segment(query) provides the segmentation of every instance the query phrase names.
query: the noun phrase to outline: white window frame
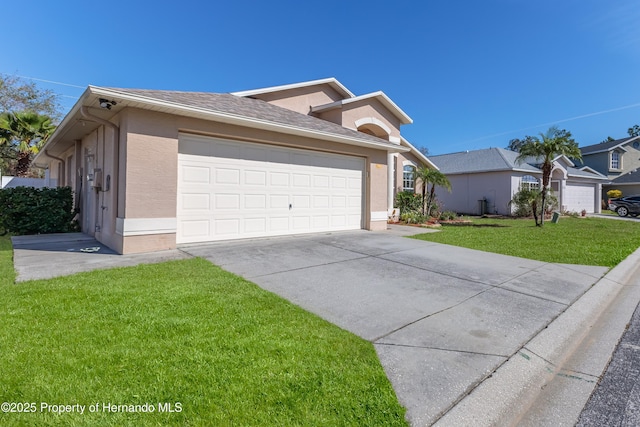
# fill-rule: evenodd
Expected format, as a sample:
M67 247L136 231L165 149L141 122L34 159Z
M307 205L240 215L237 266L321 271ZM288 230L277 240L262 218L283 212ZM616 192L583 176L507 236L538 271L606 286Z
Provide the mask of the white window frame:
M622 157L620 152L616 151L612 151L610 154L609 161L609 169L612 170L621 170L622 168Z
M410 191L415 192L415 176L416 166L409 164L403 166L403 191ZM408 186L410 182L411 186Z
M539 180L535 177L531 175L526 175L521 177L520 184L520 189L523 190L539 190L540 188L540 184Z

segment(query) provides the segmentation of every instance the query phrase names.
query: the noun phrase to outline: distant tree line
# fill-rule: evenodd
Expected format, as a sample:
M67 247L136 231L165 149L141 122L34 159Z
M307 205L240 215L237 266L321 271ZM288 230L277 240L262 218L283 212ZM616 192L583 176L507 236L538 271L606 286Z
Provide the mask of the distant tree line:
M12 175L24 177L41 175L41 171L32 169L31 165L33 157L37 154L48 138L56 129L55 123L62 117L59 101L59 95L50 90L38 88L33 82L28 82L18 77L0 74L0 170L3 175Z

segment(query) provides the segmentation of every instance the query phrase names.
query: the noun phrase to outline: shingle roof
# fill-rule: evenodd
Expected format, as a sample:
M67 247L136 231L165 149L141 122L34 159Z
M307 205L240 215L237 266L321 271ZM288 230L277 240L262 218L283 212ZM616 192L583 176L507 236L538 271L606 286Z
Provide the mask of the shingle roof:
M104 88L110 90L172 103L184 106L204 109L220 113L230 114L248 118L267 121L283 125L293 126L309 130L329 133L377 143L384 143L391 144L390 142L374 136L352 130L332 122L306 115L256 99L241 97L230 94L199 92L190 92L155 90L114 88Z
M591 145L579 148L584 156L585 155L613 150L617 147L624 145L632 141L632 140L639 139L640 137L629 137L606 142Z
M506 170L516 170L529 171L533 173L541 173L541 170L525 162L521 163L517 162L516 159L519 153L501 148L491 148L486 149L432 156L429 156L430 160L435 163L443 174L452 174L471 173Z
M614 184L623 184L640 183L640 170L637 169L632 171L618 177L612 180L613 185Z

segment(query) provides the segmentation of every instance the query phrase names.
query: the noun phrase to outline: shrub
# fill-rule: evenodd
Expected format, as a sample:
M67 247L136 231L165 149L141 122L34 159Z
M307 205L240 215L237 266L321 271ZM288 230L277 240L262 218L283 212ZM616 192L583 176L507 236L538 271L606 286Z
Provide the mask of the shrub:
M621 190L613 189L609 190L606 193L609 199L618 198L622 197L622 193L623 194Z
M401 212L400 219L404 222L408 224L418 224L426 222L427 218L427 217L421 214L421 212L415 211L409 211L405 212Z
M403 191L397 193L395 203L396 207L399 208L401 213L415 211L422 211L422 196L411 191Z
M541 202L541 192L536 189L521 188L518 192L515 193L509 204L515 208L512 211L512 215L518 217L529 217L533 215L533 209L534 205L538 209ZM558 202L556 197L550 192L547 193L546 202L545 213L549 213L556 207Z
M0 190L0 232L16 234L17 235L54 233L79 231L78 224L73 219L75 215L73 208L73 194L70 187L52 188L16 187Z
M454 220L457 218L457 213L452 211L445 211L441 213L439 217L439 220L443 221Z

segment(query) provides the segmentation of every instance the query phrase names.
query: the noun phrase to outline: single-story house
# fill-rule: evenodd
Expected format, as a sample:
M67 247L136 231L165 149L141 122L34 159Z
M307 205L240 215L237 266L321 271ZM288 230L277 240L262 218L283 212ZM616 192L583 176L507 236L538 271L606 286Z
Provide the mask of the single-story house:
M621 190L625 196L640 194L640 173L637 172L640 167L640 136L634 136L582 147L580 148L584 164L604 175L611 181L603 186L604 197L606 198L606 191L613 189Z
M433 156L429 157L447 177L452 185L452 193L436 188L437 199L443 203L445 209L455 211L462 214L494 214L509 215L513 212L509 202L521 187L538 188L542 185L542 172L539 159L530 158L522 162L515 161L519 153L501 148L490 148L478 150ZM551 177L551 190L558 199L561 210L565 212L580 212L585 209L588 213L601 212L601 186L608 181L606 177L587 167L578 168L567 156L558 156L554 161Z
M400 127L413 120L381 91L356 96L334 78L233 93L209 93L130 89L89 86L36 157L33 163L46 168L50 185L73 187L82 230L119 253L132 253L170 249L188 243L353 229L384 230L397 190L416 186L408 171L421 165L435 167L423 154L400 135Z

